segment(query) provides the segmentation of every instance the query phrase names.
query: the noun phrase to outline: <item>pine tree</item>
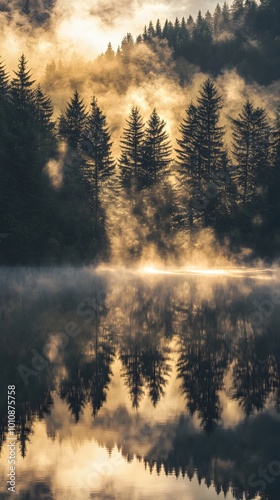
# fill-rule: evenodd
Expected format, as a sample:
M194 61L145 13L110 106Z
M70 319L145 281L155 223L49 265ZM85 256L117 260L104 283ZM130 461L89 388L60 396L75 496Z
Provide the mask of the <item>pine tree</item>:
M11 83L11 91L7 103L6 124L2 131L0 160L4 162L4 176L1 180L5 185L6 192L4 205L5 217L5 225L17 243L8 248L8 259L12 262L38 262L44 256L46 249L46 241L51 235L53 230L52 193L50 181L46 172L46 166L55 148L55 138L50 142L48 131L44 126L38 126L38 116L36 106L36 95L30 69L28 71L26 58L22 55L19 62L18 69Z
M98 105L97 99L94 96L91 103L91 108L89 116L87 120L85 130L83 134L83 139L81 145L81 152L85 158L84 175L90 186L93 197L93 201L95 213L95 225L97 225L98 219L98 212L100 204L100 198L102 186L112 177L115 172L115 164L111 150L112 146L111 137L107 124L106 116L103 113Z
M152 39L155 35L156 34L154 26L152 21L150 21L149 24L147 32L148 39Z
M166 172L167 168L170 164L171 160L170 156L171 154L171 148L167 133L165 129L166 123L162 120L160 118L155 108L151 115L146 127L143 148L143 160L141 172L141 180L142 186L151 186L159 182L163 173Z
M10 202L12 195L11 189L7 189L10 176L10 168L6 167L11 167L11 151L14 147L14 143L11 132L12 119L11 118L11 108L9 100L9 79L5 69L5 65L0 60L0 131L1 129L0 138L0 220L1 234L4 231L9 232L9 211L12 216L11 203ZM1 244L0 251L4 248Z
M223 29L224 30L230 29L231 23L230 9L227 3L226 2L223 4L222 11Z
M15 76L12 80L11 85L11 95L13 104L16 108L21 109L26 109L26 108L34 105L34 90L33 86L35 82L32 78L31 71L27 69L27 61L23 53L19 61L18 67L18 71L14 71Z
M85 106L83 101L80 96L79 92L75 90L74 94L67 106L65 113L60 117L59 124L59 133L62 138L66 139L69 146L75 150L77 150L79 143L83 133L87 115Z
M180 47L182 47L182 51L179 54L183 56L187 47L187 44L189 40L189 33L186 22L184 17L183 16L181 23L181 27L179 35L180 43Z
M222 10L219 4L218 4L215 9L213 19L213 31L215 36L219 36L222 30L223 20Z
M187 110L186 116L179 128L182 137L177 141L179 147L176 151L181 191L181 196L188 198L188 209L187 214L190 227L197 221L201 221L203 215L207 225L218 219L218 212L222 212L222 180L228 169L227 165L228 161L223 139L224 131L219 125L219 120L221 105L221 99L213 83L208 79L203 85L198 97L196 107L191 103ZM211 190L215 189L214 196Z
M10 87L9 82L9 78L6 71L5 66L1 60L0 61L0 100L7 99Z
M110 41L107 47L107 49L105 53L105 56L108 61L111 61L115 59L115 53L112 47L112 45Z
M51 131L54 127L54 122L52 121L53 113L53 108L51 100L48 96L45 95L40 85L39 84L36 88L34 95L34 100L36 112L36 119L39 126L44 128Z
M172 22L171 22L166 19L162 32L162 37L167 39L169 41L171 39L173 32L173 26Z
M211 29L208 24L206 20L203 17L201 11L199 11L196 21L196 22L193 28L193 40L199 44L204 44L205 42L210 43L212 40L212 36Z
M187 27L190 33L192 33L194 25L195 24L194 21L193 17L190 15L187 20Z
M244 0L233 0L233 2L230 8L230 13L234 28L243 26L244 4Z
M188 107L186 113L186 118L182 122L179 128L181 135L181 139L176 140L180 148L176 149L178 161L182 175L187 174L188 178L188 185L194 188L194 189L198 189L200 183L198 178L198 173L196 168L197 164L197 149L196 144L197 122L197 108L191 103Z
M155 32L156 36L159 38L161 38L162 34L162 30L160 20L158 19L156 23Z
M208 78L203 85L199 93L197 111L197 129L196 140L199 146L201 154L201 165L199 165L200 172L204 177L205 180L211 180L212 174L218 171L222 167L224 152L224 128L219 125L221 105L221 99L213 82Z
M138 107L133 106L131 109L131 113L129 117L126 121L127 125L124 130L123 137L120 142L121 156L119 162L121 181L122 185L126 188L130 195L130 199L138 185L141 172L143 150L144 128L144 123Z
M192 102L188 107L186 113L186 117L182 122L179 129L181 136L177 141L179 148L175 150L177 154L177 162L179 167L180 183L184 191L188 190L189 199L192 200L201 188L201 178L199 168L199 149L196 142L197 128L197 109ZM190 227L193 227L193 212L191 209L188 213Z
M269 143L268 139L270 131L264 109L254 107L250 100L247 100L244 105L237 119L230 118L233 128L233 155L236 161L235 180L239 194L239 202L242 202L243 206L256 198L256 190L260 187L265 188L267 180L269 157Z
M121 46L122 60L124 64L128 64L130 60L132 51L134 46L134 40L132 35L130 34L132 33L128 33L123 39L121 43Z
M209 27L210 31L212 31L213 27L213 19L212 15L209 10L208 10L205 15L205 18L204 18L206 22L208 27Z

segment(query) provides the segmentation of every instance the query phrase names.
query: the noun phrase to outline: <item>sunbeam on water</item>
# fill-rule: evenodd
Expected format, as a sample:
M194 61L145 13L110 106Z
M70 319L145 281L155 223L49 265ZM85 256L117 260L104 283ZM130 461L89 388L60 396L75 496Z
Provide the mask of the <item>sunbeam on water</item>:
M211 277L224 277L240 279L248 278L258 280L273 280L279 277L280 269L276 268L233 267L217 268L202 268L193 266L173 268L161 268L154 265L148 265L143 267L131 268L124 268L112 266L112 267L99 266L96 271L101 272L123 273L145 275L187 275Z

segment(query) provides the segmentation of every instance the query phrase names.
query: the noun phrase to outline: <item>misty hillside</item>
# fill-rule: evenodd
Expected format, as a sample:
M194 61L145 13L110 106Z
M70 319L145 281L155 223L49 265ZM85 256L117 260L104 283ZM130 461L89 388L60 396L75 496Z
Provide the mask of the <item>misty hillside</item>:
M240 74L249 80L254 80L262 84L267 84L280 78L280 4L278 0L262 0L259 4L254 0L235 0L230 7L225 3L221 8L219 3L212 14L208 10L204 17L200 12L195 20L191 16L187 19L177 19L173 22L167 20L162 28L158 20L154 25L152 21L145 28L143 34L137 38L137 42L145 41L150 44L156 43L157 38L167 40L169 47L173 50L175 60L178 61L182 58L193 64L197 65L202 71L210 72L215 75L226 69L237 68Z
M3 264L85 262L112 260L133 263L157 256L164 262L183 262L185 258L211 261L248 256L269 259L280 257L279 201L280 167L279 38L279 5L273 0L259 2L235 0L231 7L225 5L194 19L149 23L135 40L129 32L115 51L109 42L106 52L96 58L86 54L67 55L66 46L57 58L46 59L47 66L39 84L33 76L28 60L23 53L12 75L7 71L4 60L0 65L0 259ZM51 3L37 3L34 10L30 4L11 3L5 7L7 19L19 26L22 18L40 23L40 15L47 11L52 16Z
M278 0L235 0L231 3L218 4L212 12L207 11L204 15L200 10L196 18L191 16L180 19L167 19L163 25L156 19L149 21L142 32L135 40L137 44L144 42L157 51L156 47L161 39L166 41L171 49L177 64L177 71L183 82L185 78L184 69L180 63L184 60L194 65L203 72L211 72L214 76L225 70L234 68L249 81L255 81L261 84L268 84L280 78L280 5ZM21 29L28 30L28 25L32 31L36 26L48 31L55 20L55 10L58 0L8 0L0 2L0 13L6 14L5 20L8 24L15 23ZM91 14L97 13L99 17L109 23L109 17L114 15L113 4L108 3L95 9L91 9ZM124 44L132 44L132 35L128 34L123 40L120 48L124 49ZM131 28L128 24L126 32L131 33Z

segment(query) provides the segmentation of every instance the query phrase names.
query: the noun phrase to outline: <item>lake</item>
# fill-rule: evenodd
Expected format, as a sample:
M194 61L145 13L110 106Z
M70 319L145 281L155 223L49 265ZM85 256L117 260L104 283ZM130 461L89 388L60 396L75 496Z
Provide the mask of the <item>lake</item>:
M0 342L1 393L0 412L0 499L10 498L7 492L10 450L9 444L16 438L16 499L46 499L165 500L256 499L279 500L280 484L280 273L276 270L254 269L172 269L163 271L148 267L134 270L114 268L1 269ZM8 417L7 390L15 385L15 419Z

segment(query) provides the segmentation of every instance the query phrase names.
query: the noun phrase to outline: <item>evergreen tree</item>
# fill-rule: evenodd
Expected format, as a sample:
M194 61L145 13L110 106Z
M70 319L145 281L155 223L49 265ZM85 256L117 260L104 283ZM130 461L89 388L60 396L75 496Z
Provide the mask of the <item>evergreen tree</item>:
M83 140L81 144L81 151L85 158L84 175L88 182L93 195L93 199L95 215L95 224L97 227L98 217L98 212L100 204L100 197L102 186L111 178L115 171L115 163L113 159L111 150L112 146L111 137L107 124L106 116L103 113L98 105L97 99L94 96L91 103L91 108L89 116L87 120L83 136Z
M34 105L34 89L33 87L35 82L32 78L31 71L27 69L27 61L23 53L19 61L18 67L18 71L14 71L15 76L12 80L11 85L11 91L12 101L14 106L19 109L26 109L26 108Z
M45 168L55 148L55 139L49 140L49 131L43 122L39 128L34 85L31 75L31 71L27 67L27 62L23 54L19 61L18 69L11 83L11 93L4 116L7 123L2 130L2 136L1 140L3 148L1 154L3 162L2 167L4 174L1 180L6 193L3 198L1 203L5 216L4 226L9 234L13 235L7 245L7 259L12 262L38 262L45 256L47 241L53 233L53 197L49 179Z
M133 37L131 33L128 33L123 39L121 43L121 46L122 60L124 64L128 64L130 62L132 50L134 46L134 41Z
M0 131L1 129L0 138L0 225L1 229L0 231L6 239L9 231L8 213L11 209L9 201L12 193L7 189L10 176L9 168L8 167L10 163L10 148L14 147L13 141L13 137L11 137L11 120L9 119L12 111L9 100L9 79L5 69L5 65L0 61ZM0 250L3 250L4 246L2 243ZM4 242L0 239L1 243Z
M186 42L189 40L189 34L186 22L184 17L183 16L181 23L181 29L180 36L182 41L182 45L185 47Z
M269 138L269 127L264 109L254 107L251 101L247 100L244 105L241 112L236 119L231 118L233 129L233 155L236 161L235 180L239 194L238 201L244 205L257 198L257 189L261 187L265 189L268 183L270 150L268 138Z
M194 20L192 16L191 15L188 17L187 24L188 30L192 33L193 28L195 23L194 24Z
M227 3L225 2L223 5L222 10L223 28L225 30L226 30L230 27L231 21L230 13L230 9Z
M161 38L162 34L162 30L160 20L158 19L156 23L155 32L156 36L159 38Z
M214 12L213 21L213 31L215 36L219 36L222 30L223 20L222 10L219 4L218 4Z
M123 132L123 137L120 142L121 154L119 162L120 172L122 185L126 188L130 195L130 199L139 183L139 180L141 173L143 149L144 127L143 119L138 108L134 106L131 109L131 113L129 117L126 121L127 125Z
M151 20L148 27L147 34L148 38L150 39L154 38L155 34L156 34L154 26L152 21Z
M196 141L197 129L197 109L192 102L188 107L186 113L186 117L182 122L179 129L181 136L177 141L179 147L176 151L177 155L177 161L179 168L180 179L183 192L188 190L188 195L190 200L193 200L196 195L201 189L201 173L199 169L200 161L199 156L200 150ZM191 202L190 205L190 210L188 211L188 215L190 227L192 227L194 222L194 213Z
M53 113L53 106L50 98L45 95L40 85L38 85L35 90L34 96L34 100L36 112L36 120L39 126L44 128L47 130L52 130L54 127L54 122L52 121Z
M166 125L163 119L161 120L155 108L154 109L147 124L145 132L143 147L143 159L141 173L140 172L142 186L149 187L155 184L161 180L162 175L167 169L171 161L171 148L167 133L165 129Z
M9 78L6 71L4 63L0 60L0 103L2 99L3 100L7 99L10 87L9 82Z
M213 19L212 15L209 10L208 10L205 15L205 20L211 32L212 32L213 26Z
M187 192L188 203L189 205L188 216L190 227L192 227L196 218L200 220L202 215L204 214L206 225L210 224L210 220L218 219L218 208L221 212L221 193L215 192L215 196L206 196L206 194L212 186L217 190L216 179L224 175L227 168L227 156L223 141L224 133L224 129L219 126L219 121L221 105L221 99L212 81L208 79L203 85L198 97L196 107L191 103L187 110L187 115L180 126L179 130L181 134L181 138L177 142L180 148L176 149L179 168L182 190Z
M65 113L60 117L59 124L59 132L60 136L66 140L70 148L77 150L79 143L83 133L87 115L85 106L83 101L78 91L75 90L74 94L70 101L67 105Z
M201 11L199 11L196 21L196 22L193 28L193 38L195 42L199 45L207 43L210 43L212 39L212 35L210 26L209 26L207 21L203 18Z
M211 180L213 173L218 171L222 167L224 156L224 128L219 125L221 105L221 99L213 82L208 78L203 85L199 93L196 119L197 117L197 129L196 140L200 149L201 155L199 168L201 173L204 175L205 180Z
M171 39L173 32L173 25L171 21L166 20L164 25L162 33L162 37L167 39L169 41Z
M107 47L107 49L105 53L105 56L108 61L111 61L115 59L115 53L112 47L112 45L110 41Z
M61 208L60 216L61 220L61 232L63 236L64 252L66 259L71 261L82 258L86 260L95 256L100 246L101 242L99 236L96 232L95 215L95 211L92 205L92 196L90 187L84 178L84 159L81 151L87 123L87 115L85 105L78 92L76 91L67 106L65 113L60 117L59 124L59 135L66 140L67 147L64 160L63 171L63 185L59 192L59 205Z

